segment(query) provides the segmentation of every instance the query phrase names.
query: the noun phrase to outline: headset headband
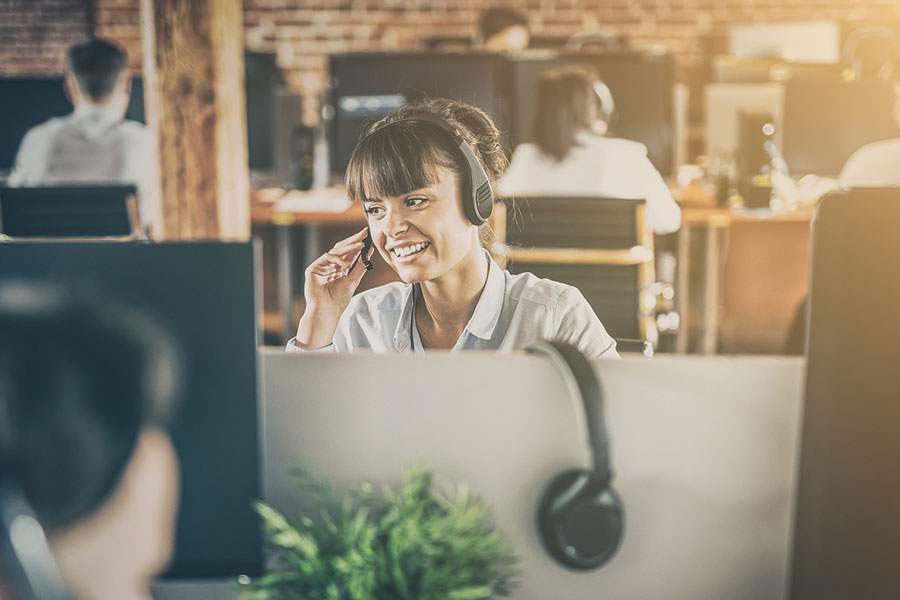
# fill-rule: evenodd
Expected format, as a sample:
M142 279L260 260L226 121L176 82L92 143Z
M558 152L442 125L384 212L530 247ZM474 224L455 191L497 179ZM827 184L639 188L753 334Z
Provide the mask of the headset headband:
M442 131L452 142L459 159L461 159L468 177L461 177L461 195L464 211L471 223L481 225L488 219L492 211L494 198L489 176L477 156L475 151L458 130L445 120L430 114L422 113L413 114L378 125L365 134L364 139L382 130L398 124L414 122L426 123Z

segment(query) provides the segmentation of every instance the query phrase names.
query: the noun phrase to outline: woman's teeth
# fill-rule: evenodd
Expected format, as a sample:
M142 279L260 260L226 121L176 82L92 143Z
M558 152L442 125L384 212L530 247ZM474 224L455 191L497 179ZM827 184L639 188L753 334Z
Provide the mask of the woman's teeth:
M392 251L396 257L401 258L415 254L416 254L422 251L431 244L427 242L422 242L414 245L395 248Z

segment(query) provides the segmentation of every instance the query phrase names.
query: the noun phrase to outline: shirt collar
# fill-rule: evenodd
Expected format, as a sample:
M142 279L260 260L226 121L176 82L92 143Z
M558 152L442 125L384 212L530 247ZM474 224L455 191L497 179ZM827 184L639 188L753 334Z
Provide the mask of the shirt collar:
M489 254L485 251L489 269L486 283L476 306L475 310L466 327L465 331L483 340L488 340L492 338L502 310L505 297L506 282L503 272ZM412 312L414 308L414 296L415 284L406 287L401 298L401 311L393 337L394 347L401 353L410 349Z
M397 325L394 333L393 340L394 346L398 352L402 352L410 350L411 331L410 328L414 303L413 303L415 284L405 287L401 301L401 310Z
M485 251L489 266L487 281L471 318L466 328L468 332L477 337L484 340L491 340L502 310L505 297L506 282L502 271L489 254Z

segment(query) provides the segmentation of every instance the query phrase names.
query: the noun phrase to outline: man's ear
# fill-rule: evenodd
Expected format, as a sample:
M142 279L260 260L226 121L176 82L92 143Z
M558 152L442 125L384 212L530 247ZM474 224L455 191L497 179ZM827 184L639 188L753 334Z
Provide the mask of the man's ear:
M119 84L122 90L125 95L130 95L132 87L132 81L133 79L131 71L127 66L119 76L120 78Z
M67 73L64 77L63 85L65 94L70 103L74 106L76 105L80 98L80 93L77 86L77 83L74 77L71 73Z

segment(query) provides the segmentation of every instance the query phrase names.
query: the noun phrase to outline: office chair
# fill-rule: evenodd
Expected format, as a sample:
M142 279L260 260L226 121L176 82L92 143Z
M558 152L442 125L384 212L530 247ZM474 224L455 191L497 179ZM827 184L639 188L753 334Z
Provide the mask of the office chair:
M658 337L654 318L655 296L652 290L655 279L653 235L645 226L645 200L590 197L547 197L504 199L508 211L505 252L511 273L526 272L572 285L580 290L613 338L649 341L655 346Z

